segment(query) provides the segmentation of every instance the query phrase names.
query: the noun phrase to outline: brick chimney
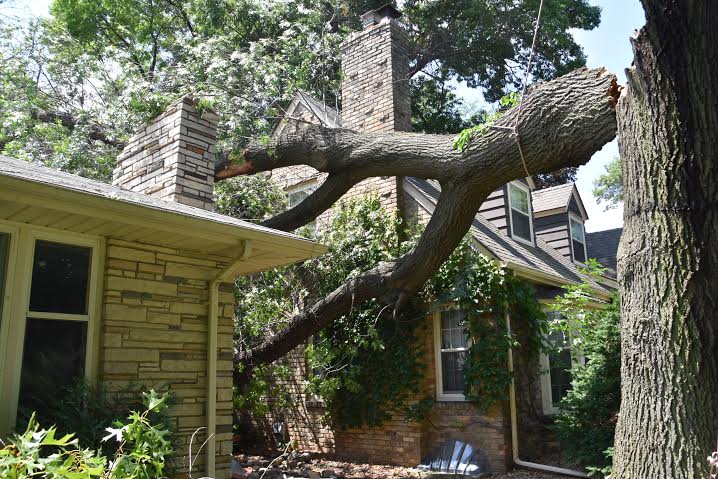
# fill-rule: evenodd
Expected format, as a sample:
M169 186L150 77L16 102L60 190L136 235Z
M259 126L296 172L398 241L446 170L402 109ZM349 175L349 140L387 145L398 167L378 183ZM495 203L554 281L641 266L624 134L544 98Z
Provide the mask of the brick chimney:
M172 105L162 114L133 136L117 159L117 164L114 171L112 184L130 190L166 200L209 210L213 210L213 197L216 132L218 117L214 112L206 111L200 114L195 101L185 97Z
M404 30L397 20L402 15L392 5L385 6L362 15L363 31L354 33L342 46L342 62L344 73L342 89L342 119L344 127L362 131L411 131L411 110L409 80L408 40Z

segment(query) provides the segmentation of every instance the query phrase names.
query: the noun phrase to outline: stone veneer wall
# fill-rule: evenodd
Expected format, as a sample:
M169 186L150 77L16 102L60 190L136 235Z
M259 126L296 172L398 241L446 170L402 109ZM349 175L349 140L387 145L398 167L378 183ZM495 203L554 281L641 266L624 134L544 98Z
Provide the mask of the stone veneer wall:
M183 98L164 112L131 138L123 151L118 157L112 184L134 191L168 200L209 210L213 210L213 197L216 130L218 119L217 115L210 111L200 113L191 99Z
M207 372L208 280L216 276L225 265L227 259L149 245L109 239L107 245L101 338L100 375L102 382L111 390L123 389L129 385L170 389L179 403L169 412L174 418L177 433L176 456L177 473L184 473L190 438L197 428L206 426ZM216 461L217 478L228 479L232 448L232 370L234 297L233 284L227 283L220 286L218 355ZM193 471L195 475L204 473L205 455L201 453ZM204 440L206 435L199 433L195 439L194 452Z

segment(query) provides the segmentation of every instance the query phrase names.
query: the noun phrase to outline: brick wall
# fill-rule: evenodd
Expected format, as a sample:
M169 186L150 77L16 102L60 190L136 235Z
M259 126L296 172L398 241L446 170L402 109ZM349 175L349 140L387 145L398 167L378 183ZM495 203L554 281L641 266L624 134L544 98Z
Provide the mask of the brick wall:
M409 70L408 43L404 30L396 20L386 17L377 24L368 26L364 31L353 33L349 40L342 45L342 62L344 77L342 88L342 121L344 127L361 131L411 131L411 105L408 74Z
M209 111L200 114L192 100L184 97L132 137L117 159L117 164L113 174L113 184L134 191L168 200L209 210L213 209L214 170L217 115Z
M222 258L177 251L172 249L110 239L107 246L103 319L101 333L100 377L110 390L124 388L130 385L170 389L180 403L170 410L177 431L176 464L179 472L184 471L190 438L197 428L206 426L208 311L208 280L216 276L225 265ZM220 285L220 294L218 351L216 462L217 478L228 478L232 448L232 371L234 295L232 283ZM204 472L205 454L201 454L193 472ZM205 434L199 433L195 439L194 450L205 440Z

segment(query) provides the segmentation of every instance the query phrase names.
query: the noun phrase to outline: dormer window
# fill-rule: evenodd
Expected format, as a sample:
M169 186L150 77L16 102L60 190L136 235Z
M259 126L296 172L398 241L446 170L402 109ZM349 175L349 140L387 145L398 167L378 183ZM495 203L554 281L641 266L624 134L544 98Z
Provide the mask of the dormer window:
M573 260L579 263L585 263L587 258L584 223L576 217L572 215L569 215L569 220L571 237Z
M512 238L529 244L533 245L533 228L531 215L530 192L529 187L517 182L508 183L508 193L511 233Z

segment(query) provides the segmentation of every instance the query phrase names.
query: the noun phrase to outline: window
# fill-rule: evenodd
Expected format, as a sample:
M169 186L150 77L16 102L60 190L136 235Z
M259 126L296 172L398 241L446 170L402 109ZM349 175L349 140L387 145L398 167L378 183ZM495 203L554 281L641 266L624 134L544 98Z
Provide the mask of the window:
M92 248L37 239L34 244L28 311L25 324L18 410L18 419L22 420L33 411L42 411L61 389L84 376L87 349L89 297L91 268Z
M570 339L563 332L557 331L550 333L548 339L552 347L551 352L542 355L541 365L542 373L542 397L544 414L554 414L558 412L560 402L571 389L572 376L571 369L575 362L583 363L583 357L573 357L570 345ZM561 314L551 310L547 314L549 320L558 320Z
M316 190L316 184L315 180L310 182L304 183L293 187L287 190L289 208L292 208L306 199L310 194ZM306 225L313 234L316 230L316 220Z
M464 400L464 366L469 344L466 328L465 312L458 310L447 310L435 315L435 339L437 386L437 400Z
M511 235L514 239L531 244L533 244L533 231L531 214L530 195L530 191L528 187L519 183L508 183L508 189L509 211L511 231Z
M569 215L569 219L573 256L575 262L585 263L586 259L585 231L583 222L571 215Z

